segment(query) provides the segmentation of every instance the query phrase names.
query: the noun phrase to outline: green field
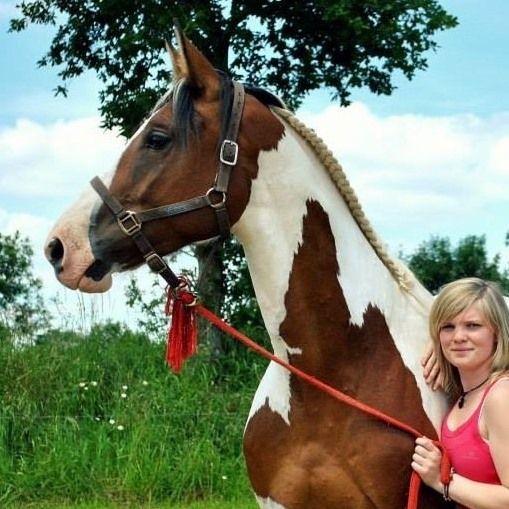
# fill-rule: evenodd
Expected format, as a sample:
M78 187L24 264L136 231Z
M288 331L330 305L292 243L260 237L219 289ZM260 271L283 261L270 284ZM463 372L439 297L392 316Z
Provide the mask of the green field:
M116 504L92 503L75 504L71 505L65 504L48 502L41 504L35 503L19 505L9 505L5 509L129 509L221 509L258 509L258 505L254 502L254 498L247 501L211 501L197 502L186 504L158 504L144 503L120 505Z
M21 348L0 337L0 507L43 509L101 509L134 508L175 509L256 508L247 476L242 451L242 435L252 396L264 368L263 363L234 350L218 362L202 347L200 355L189 362L179 376L172 374L164 364L164 344L151 342L142 333L134 333L114 323L94 327L87 336L69 332L53 332L39 339L37 344ZM62 505L53 501L65 501L70 504L86 502L90 505ZM187 500L189 505L178 505Z

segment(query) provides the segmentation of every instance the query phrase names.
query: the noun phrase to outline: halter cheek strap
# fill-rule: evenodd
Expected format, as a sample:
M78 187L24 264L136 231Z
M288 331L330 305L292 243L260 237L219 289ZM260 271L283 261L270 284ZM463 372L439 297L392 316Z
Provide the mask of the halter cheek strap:
M244 86L237 82L232 82L233 88L233 98L227 132L219 150L219 165L214 184L204 195L175 203L137 212L126 210L116 197L112 195L99 177L94 177L90 183L115 218L119 227L124 234L132 238L151 270L161 275L172 289L180 286L180 281L161 256L156 253L152 245L142 230L142 224L146 222L178 215L206 207L210 207L214 210L218 226L219 238L224 239L230 235L230 226L226 204L228 187L232 171L237 164L238 154L238 136L245 98Z
M108 190L102 181L99 177L94 177L91 181L91 185L115 217L118 225L124 234L132 238L151 270L161 275L172 288L176 288L179 284L179 279L166 263L155 251L152 245L141 229L142 225L141 221L136 213L125 209L122 205Z

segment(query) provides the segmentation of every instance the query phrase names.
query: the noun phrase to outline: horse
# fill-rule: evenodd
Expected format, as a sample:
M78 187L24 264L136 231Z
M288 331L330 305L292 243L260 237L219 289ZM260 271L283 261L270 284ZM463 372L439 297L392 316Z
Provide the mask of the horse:
M340 165L317 135L297 119L274 94L253 86L241 86L216 69L177 27L178 47L168 46L173 66L173 83L126 145L111 176L88 191L59 219L47 238L46 255L62 285L86 292L105 292L112 284L111 273L133 269L147 260L173 253L184 246L218 237L226 227L243 245L258 303L275 353L285 361L353 397L409 424L434 439L447 405L442 394L431 391L421 375L420 357L428 341L427 316L432 297L406 267L390 256L367 219ZM405 507L415 438L335 401L294 376L273 361L268 365L253 399L244 432L244 452L248 474L258 505L263 509L393 509ZM439 494L426 487L421 494L421 509L447 507ZM161 214L140 226L143 210L166 210L168 204L186 204L170 215ZM152 254L141 253L129 232L142 230ZM237 116L235 136L228 138L232 114ZM243 93L241 106L232 113L238 90ZM120 220L111 208L124 207L127 215Z

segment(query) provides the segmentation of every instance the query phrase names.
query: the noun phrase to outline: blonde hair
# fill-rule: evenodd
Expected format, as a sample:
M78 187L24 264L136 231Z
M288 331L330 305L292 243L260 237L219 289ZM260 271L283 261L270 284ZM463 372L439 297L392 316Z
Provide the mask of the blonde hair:
M442 326L474 304L478 304L480 312L494 330L496 335L496 347L492 358L491 373L493 378L509 370L509 309L501 291L496 283L473 277L460 279L444 286L435 299L430 310L429 325L430 334L437 354L439 366L443 375L444 390L453 398L457 397L462 391L458 370L445 359L441 348L439 336Z

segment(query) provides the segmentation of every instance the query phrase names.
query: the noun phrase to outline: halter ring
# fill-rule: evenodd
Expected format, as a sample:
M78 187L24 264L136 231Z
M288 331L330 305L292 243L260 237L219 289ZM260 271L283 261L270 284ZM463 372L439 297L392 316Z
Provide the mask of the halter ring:
M217 191L216 189L212 187L206 192L206 196L208 200L210 206L215 209L221 208L225 205L226 199L226 193L221 191ZM222 199L218 202L213 202L210 197L212 193L217 193L222 195Z

